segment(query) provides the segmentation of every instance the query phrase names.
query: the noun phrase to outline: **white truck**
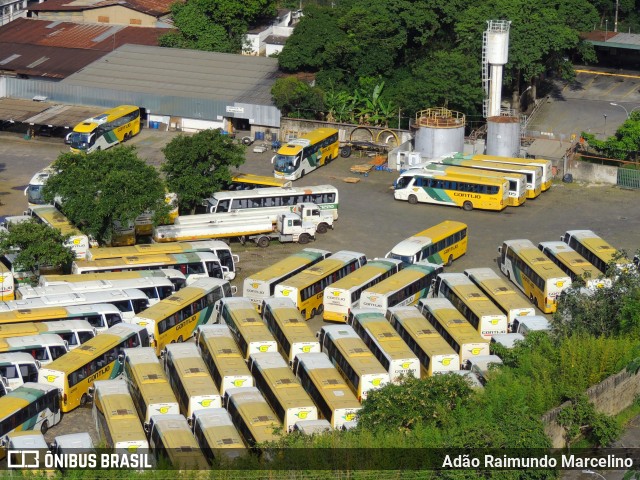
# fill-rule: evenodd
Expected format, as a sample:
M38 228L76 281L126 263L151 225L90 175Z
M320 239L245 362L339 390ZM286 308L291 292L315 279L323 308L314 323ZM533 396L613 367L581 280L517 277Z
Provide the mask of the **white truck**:
M299 214L303 222L309 222L315 225L317 233L322 234L326 233L329 228L333 229L334 218L332 213L322 211L316 204L309 202L304 202L296 205L293 209L293 213Z
M160 243L179 241L189 241L220 238L230 239L237 238L243 243L247 240L253 241L260 247L267 247L272 239L277 239L281 242L296 242L304 244L315 238L316 226L309 222L303 222L300 216L294 213L278 214L275 228L269 216L235 218L231 217L218 218L205 223L168 225L155 227L153 231L153 241Z

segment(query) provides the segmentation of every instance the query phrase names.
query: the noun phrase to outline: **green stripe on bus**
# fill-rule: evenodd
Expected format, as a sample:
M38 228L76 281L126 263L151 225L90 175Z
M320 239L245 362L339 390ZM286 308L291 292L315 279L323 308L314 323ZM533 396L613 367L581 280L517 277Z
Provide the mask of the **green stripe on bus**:
M112 130L113 131L106 132L104 135L105 140L110 144L115 143L119 141L114 131Z

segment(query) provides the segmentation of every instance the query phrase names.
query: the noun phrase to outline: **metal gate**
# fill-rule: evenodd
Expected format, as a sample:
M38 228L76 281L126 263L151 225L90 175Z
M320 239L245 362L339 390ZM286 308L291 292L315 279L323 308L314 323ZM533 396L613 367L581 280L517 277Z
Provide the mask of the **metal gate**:
M617 168L617 185L625 188L640 189L640 170L623 168Z

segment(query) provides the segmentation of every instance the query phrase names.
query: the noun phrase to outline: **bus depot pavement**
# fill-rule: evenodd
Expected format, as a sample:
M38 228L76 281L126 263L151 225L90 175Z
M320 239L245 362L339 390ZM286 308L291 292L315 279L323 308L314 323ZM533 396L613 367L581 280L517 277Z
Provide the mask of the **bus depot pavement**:
M346 249L365 253L369 259L383 257L399 241L430 226L447 219L462 221L469 225L469 240L468 253L453 264L449 271L458 272L471 267L491 267L496 269L497 248L504 239L527 238L535 243L546 240L556 240L568 229L592 229L615 245L633 254L640 246L640 213L637 207L639 193L608 186L561 183L557 178L551 190L517 208L510 207L501 212L465 211L457 208L422 204L412 205L393 200L392 182L398 177L397 172L372 171L354 184L344 182L342 178L354 176L349 170L352 165L368 162L369 158L353 156L347 159L341 158L295 182L295 186L330 184L339 188L339 218L334 228L307 246L334 251ZM28 207L23 191L32 175L49 164L62 152L67 152L68 148L60 138L38 138L27 140L14 133L0 132L0 216L19 214ZM243 246L235 242L231 245L232 251L240 256L240 272L233 282L240 290L245 277L303 248L295 244L279 244L275 240L267 249L261 249L250 243ZM127 144L137 145L140 156L157 167L163 160L162 148L176 133L144 130ZM48 441L58 434L88 431L97 440L89 408L82 408L64 416L62 422L47 434ZM257 174L272 175L271 149L264 153L254 153L251 145L247 150L247 161L239 170ZM309 322L315 332L322 324L322 319L317 317ZM587 479L589 475L577 471L571 478ZM636 439L640 439L640 429L636 429Z

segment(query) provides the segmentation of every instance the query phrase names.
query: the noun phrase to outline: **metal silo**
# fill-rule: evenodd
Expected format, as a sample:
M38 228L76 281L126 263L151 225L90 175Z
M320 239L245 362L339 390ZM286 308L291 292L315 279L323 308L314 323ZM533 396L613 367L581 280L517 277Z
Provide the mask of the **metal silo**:
M494 116L487 119L486 155L492 155L510 157L518 157L520 154L520 142L521 137L520 124L520 119L516 116Z
M459 112L449 110L445 108L437 107L417 112L415 121L411 127L416 128L415 137L415 150L420 152L423 158L434 158L449 154L453 152L462 152L464 147L465 115Z

